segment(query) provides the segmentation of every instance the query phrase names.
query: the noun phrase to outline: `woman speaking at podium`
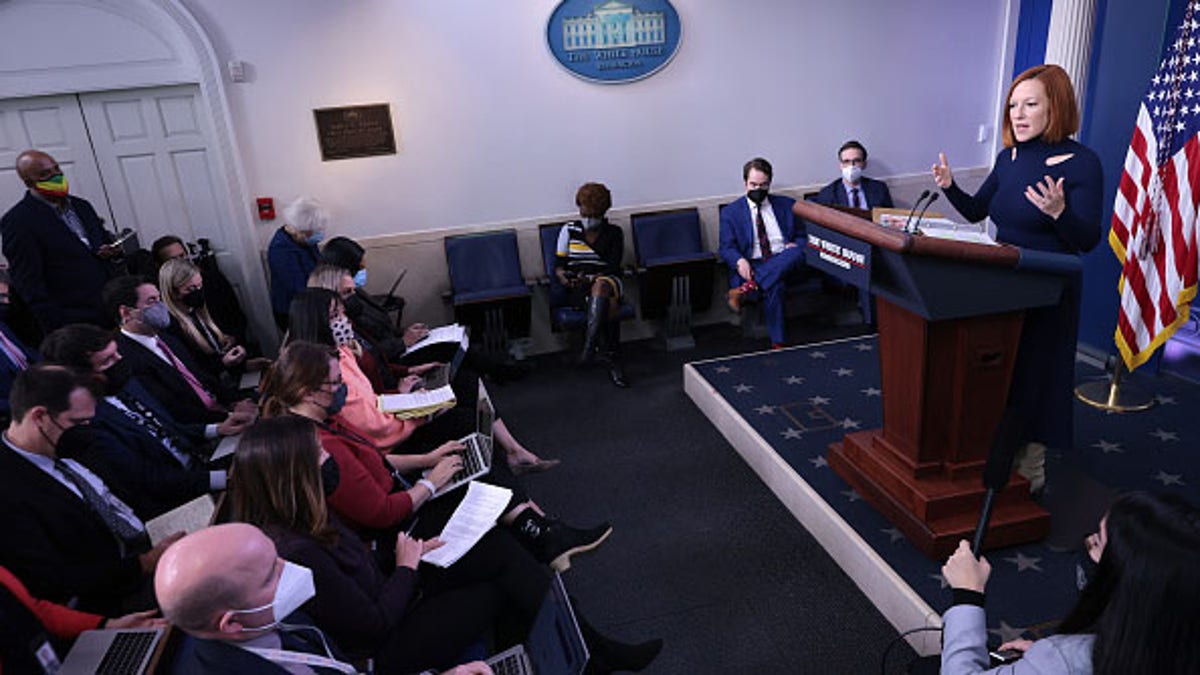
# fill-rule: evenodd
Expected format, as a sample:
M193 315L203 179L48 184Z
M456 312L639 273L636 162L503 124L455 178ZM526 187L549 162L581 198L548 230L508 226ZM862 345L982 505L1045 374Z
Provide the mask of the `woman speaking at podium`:
M974 196L956 186L944 152L932 169L934 180L957 210L972 223L991 216L999 241L1024 248L1078 256L1094 248L1100 239L1103 183L1100 161L1094 152L1069 137L1078 130L1080 117L1072 84L1066 72L1057 65L1040 65L1022 72L1009 87L1003 124L1004 150L997 156L992 171ZM1045 483L1044 462L1046 446L1069 451L1073 446L1072 396L1082 273L1069 277L1058 305L1026 310L1009 400L1020 408L1025 421L1022 442L1029 443L1018 468L1037 491Z

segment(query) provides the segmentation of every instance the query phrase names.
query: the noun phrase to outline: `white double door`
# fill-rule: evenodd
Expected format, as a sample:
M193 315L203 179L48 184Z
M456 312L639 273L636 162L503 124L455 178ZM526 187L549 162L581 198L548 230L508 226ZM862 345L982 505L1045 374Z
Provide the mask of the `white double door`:
M15 158L22 151L31 147L48 153L57 159L69 181L71 193L91 202L112 232L133 229L145 249L158 237L171 233L189 241L209 237L220 250L224 235L220 214L229 212L219 192L212 128L202 111L199 88L193 84L159 88L0 100L0 213L20 199L25 189L15 174Z

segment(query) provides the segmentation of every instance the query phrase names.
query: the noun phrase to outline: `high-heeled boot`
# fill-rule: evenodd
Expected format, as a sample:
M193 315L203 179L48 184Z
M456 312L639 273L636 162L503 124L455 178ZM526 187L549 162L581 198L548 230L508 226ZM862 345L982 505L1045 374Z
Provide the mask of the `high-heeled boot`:
M603 355L603 360L608 369L611 382L617 387L622 388L630 387L625 375L620 360L620 321L609 321L605 326L606 337Z
M603 296L591 296L588 301L587 310L587 322L583 347L579 360L581 364L586 364L591 362L599 342L604 336L602 329L607 317L608 299Z
M663 639L657 638L637 644L622 643L602 634L594 628L580 612L577 602L571 597L571 602L585 642L589 652L589 658L584 671L584 675L606 675L613 672L626 671L638 672L644 669L657 657L663 646Z

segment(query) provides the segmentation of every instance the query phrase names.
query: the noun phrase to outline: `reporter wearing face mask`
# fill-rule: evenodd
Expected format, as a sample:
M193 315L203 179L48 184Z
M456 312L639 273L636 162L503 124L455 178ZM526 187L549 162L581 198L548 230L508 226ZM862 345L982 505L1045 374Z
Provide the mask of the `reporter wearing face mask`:
M320 261L318 244L324 239L329 218L329 214L317 200L309 197L300 197L283 209L284 224L276 231L268 246L267 255L270 278L270 292L272 307L277 324L282 331L287 329L289 308L293 295L306 286L308 277Z
M858 140L848 140L839 147L838 156L841 178L833 181L824 187L813 200L818 203L833 206L846 206L867 210L874 208L890 208L894 206L890 192L886 183L863 176L863 172L867 167L868 154L864 146Z

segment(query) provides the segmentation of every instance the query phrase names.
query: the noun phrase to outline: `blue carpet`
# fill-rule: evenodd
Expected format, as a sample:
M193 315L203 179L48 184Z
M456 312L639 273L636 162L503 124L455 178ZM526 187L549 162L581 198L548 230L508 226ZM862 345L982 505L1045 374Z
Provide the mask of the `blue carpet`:
M945 610L951 599L940 573L942 561L928 559L830 469L826 461L827 447L849 431L882 427L882 405L876 337L867 336L784 350L692 363L696 370L849 525L937 612ZM1148 412L1124 415L1108 414L1077 401L1075 415L1077 449L1072 453L1053 454L1047 458L1048 483L1044 505L1050 510L1057 531L1068 521L1081 519L1073 511L1077 494L1088 493L1093 500L1127 490L1175 491L1194 500L1192 483L1200 479L1200 459L1188 420L1200 397L1200 388L1179 379L1162 377L1139 380L1160 402ZM994 641L1043 635L1071 609L1077 596L1076 579L1083 533L1095 530L1095 512L1065 538L1060 534L1040 543L990 551L986 555L993 567L987 602L988 625ZM1080 365L1080 378L1101 375Z

